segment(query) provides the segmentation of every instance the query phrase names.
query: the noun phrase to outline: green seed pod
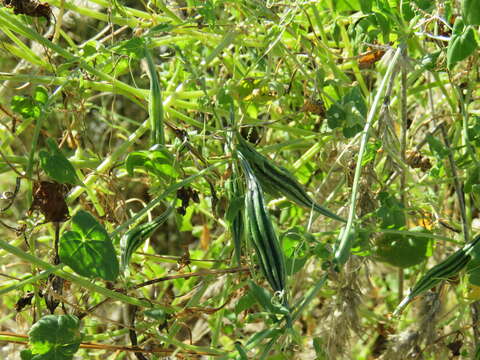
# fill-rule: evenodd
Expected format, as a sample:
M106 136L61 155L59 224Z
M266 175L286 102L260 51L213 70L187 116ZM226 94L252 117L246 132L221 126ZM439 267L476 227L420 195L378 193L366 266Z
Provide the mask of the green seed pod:
M262 189L250 166L241 153L238 155L247 180L247 187L245 197L245 233L255 250L259 263L260 268L265 277L274 291L284 294L286 283L286 269L284 256L272 223L265 207Z
M229 201L229 205L226 213L226 217L234 243L236 261L238 266L241 266L241 250L244 226L243 221L243 209L245 201L241 190L238 175L234 169L232 176L228 181L227 186L227 190Z
M472 258L471 253L475 247L480 241L480 236L477 236L473 241L467 244L462 248L451 255L441 263L428 270L425 274L415 285L408 294L397 307L393 315L398 315L407 304L417 296L429 290L444 280L446 280L456 275L464 268L465 268Z
M238 142L237 150L241 153L250 166L257 179L259 180L264 190L275 196L281 194L291 201L301 206L314 210L319 213L338 221L346 222L345 219L335 214L329 210L313 201L313 200L307 193L303 187L289 171L284 168L278 166L273 162L259 153L242 138L241 135L237 134Z
M159 216L150 222L138 225L131 229L126 232L122 237L120 241L121 253L121 269L124 271L128 266L131 257L134 251L136 251L155 230L156 229L167 220L168 216L172 213L174 207L170 207Z

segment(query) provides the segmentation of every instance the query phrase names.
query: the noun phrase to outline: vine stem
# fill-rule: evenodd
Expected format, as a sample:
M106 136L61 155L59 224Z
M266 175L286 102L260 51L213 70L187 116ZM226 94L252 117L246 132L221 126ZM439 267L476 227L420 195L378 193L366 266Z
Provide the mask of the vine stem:
M130 304L147 308L151 308L152 304L146 301L135 298L106 288L95 284L89 280L83 278L65 271L58 267L50 264L30 254L25 252L17 247L10 244L0 239L0 248L25 261L46 271L41 273L41 277L48 272L53 273L58 276L76 284L92 292L95 292L114 299L115 300Z
M389 80L393 75L395 67L403 50L404 45L401 45L396 51L391 61L383 78L377 93L374 99L367 117L361 140L354 177L349 210L346 226L339 240L340 244L346 242L354 221L356 204L362 166L362 162L369 136L371 127L373 123L378 105Z
M408 127L407 120L408 122L407 105L407 69L405 60L406 60L406 50L405 48L402 54L403 58L402 70L401 75L401 123L402 127L401 136L401 158L404 164L406 162L406 158L407 136ZM404 286L404 272L403 268L399 268L398 273L398 301L400 304L403 298ZM400 189L406 189L406 180L407 170L403 168L401 172L400 183ZM404 208L406 203L406 192L402 190L401 197L401 202Z
M463 232L465 243L468 243L469 239L469 229L467 216L466 214L465 199L462 186L460 183L457 170L456 171L455 160L453 156L452 149L447 133L443 124L440 128L445 145L448 150L448 158L451 168L455 191L457 195L459 204L462 223Z

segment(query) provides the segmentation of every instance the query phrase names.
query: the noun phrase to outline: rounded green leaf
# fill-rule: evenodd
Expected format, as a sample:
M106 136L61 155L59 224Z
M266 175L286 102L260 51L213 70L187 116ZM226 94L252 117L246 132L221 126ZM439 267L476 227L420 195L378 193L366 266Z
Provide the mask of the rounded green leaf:
M469 25L480 25L480 0L463 0L462 3L462 16L465 23Z
M472 259L467 266L467 269L468 279L471 284L478 286L480 286L480 246L476 245L472 250L471 253Z
M418 264L426 259L430 240L426 237L410 235L406 236L393 234L385 234L378 240L376 249L374 256L380 261L402 268L407 268ZM416 227L409 230L411 232L416 232L425 233L429 231L422 227Z
M476 286L480 286L480 262L477 258L476 260L470 262L467 267L468 279L471 284Z
M108 234L101 224L91 215L84 211L79 211L72 219L72 231L65 232L60 239L59 254L61 261L72 268L77 274L91 278L101 278L108 281L113 281L117 278L119 271L119 266L113 245Z
M41 104L44 105L47 103L49 97L48 92L48 91L45 87L40 85L35 88L33 98L36 102Z
M454 24L453 33L448 45L447 52L447 65L450 70L459 62L463 60L472 54L478 46L475 37L474 30L472 26L465 26L464 22L460 19L457 19Z
M130 153L127 157L125 163L126 169L130 176L133 176L135 168L141 168L161 179L168 181L179 176L179 173L174 164L175 160L171 153L163 146L158 144L147 151L139 151Z
M38 118L41 113L41 107L30 97L26 97L16 95L12 97L11 103L11 107L13 111L21 115L26 119L31 118Z
M65 156L58 147L56 142L52 138L47 138L46 143L49 149L49 152L43 150L39 152L40 165L49 177L62 184L69 184L76 185L81 183L77 176L75 169L68 159Z
M74 185L79 183L78 178L72 165L63 155L52 155L43 150L39 152L40 165L47 175L54 180L59 183L64 184L70 184Z
M29 332L29 343L31 347L31 351L24 354L25 358L28 358L28 355L34 355L31 359L37 359L68 360L73 358L73 356L77 351L81 342L80 321L76 316L70 315L47 315L42 318L32 326Z

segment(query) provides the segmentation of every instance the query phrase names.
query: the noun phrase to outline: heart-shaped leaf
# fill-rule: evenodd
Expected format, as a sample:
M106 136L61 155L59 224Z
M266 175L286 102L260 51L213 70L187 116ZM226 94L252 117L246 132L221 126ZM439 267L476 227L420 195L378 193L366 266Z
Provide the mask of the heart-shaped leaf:
M11 103L11 107L13 111L21 115L26 119L31 118L38 118L41 113L41 108L38 103L37 103L30 97L26 97L16 95L12 97Z
M480 0L463 0L462 3L462 16L466 24L473 25L480 25Z
M48 138L46 141L50 151L48 152L44 150L39 152L40 166L47 174L50 177L59 183L76 185L81 183L77 176L77 175L73 166L70 162L60 150L53 139Z
M359 87L356 87L351 90L343 97L331 106L328 110L326 114L328 125L331 129L339 127L343 127L343 132L344 136L349 138L355 135L363 129L365 119L367 111L365 100L361 92Z
M131 177L134 173L135 168L141 168L161 179L168 181L179 176L179 173L174 164L174 158L167 148L159 144L157 144L148 151L139 151L130 153L127 157L125 164L127 171Z
M119 271L119 265L112 242L103 226L90 214L84 211L79 211L72 219L72 230L63 234L60 240L59 255L62 262L71 267L74 271L83 276L91 278L101 278L108 281L113 281L117 278Z
M380 261L402 268L406 268L414 266L424 261L427 257L428 250L431 242L429 238L420 236L416 236L412 234L408 235L385 234L379 238L376 245L375 257ZM408 230L411 233L428 233L428 230L422 227L416 227Z
M32 326L29 332L29 343L32 348L21 353L22 359L43 360L70 360L77 351L81 342L80 321L76 316L70 315L47 315L42 318Z
M459 62L463 60L472 54L478 46L475 36L474 30L472 26L465 26L463 20L459 18L456 19L453 29L453 34L449 42L447 50L447 65L450 70Z

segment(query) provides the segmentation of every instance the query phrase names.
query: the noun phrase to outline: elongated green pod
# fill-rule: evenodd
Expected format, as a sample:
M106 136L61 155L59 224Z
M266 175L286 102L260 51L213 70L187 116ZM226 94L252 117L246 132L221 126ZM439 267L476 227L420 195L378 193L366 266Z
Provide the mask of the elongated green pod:
M158 144L165 145L164 124L164 115L162 97L160 82L152 57L147 47L145 45L145 54L148 67L150 82L150 89L148 107L151 129L151 141L152 145Z
M238 154L247 182L247 187L245 195L245 233L255 249L258 259L260 268L265 277L274 291L284 295L286 284L286 267L283 253L280 247L279 241L265 206L262 189L249 164L242 154ZM286 296L283 295L284 302L286 303Z
M174 207L170 207L161 214L161 215L151 221L150 222L138 225L131 229L126 232L122 237L120 241L121 253L121 270L124 271L128 266L131 256L160 225L164 223L172 212Z
M306 208L312 209L317 212L338 221L346 222L345 219L335 214L326 208L316 203L307 193L303 187L290 172L286 169L278 166L272 161L259 153L240 136L242 135L237 134L238 144L237 149L244 157L249 164L253 172L260 182L265 191L275 195L281 194L291 201Z
M244 202L244 196L242 193L237 172L234 170L232 176L229 180L227 185L227 189L229 200L229 204L226 216L232 236L234 244L235 258L238 266L241 266L241 255L242 241L244 230L243 212Z
M449 257L426 272L422 278L417 282L407 295L397 307L393 314L395 316L399 314L407 304L417 296L429 290L444 280L446 280L456 275L464 268L465 268L472 258L471 253L474 248L480 241L480 236L477 236L474 240L467 244L462 248L451 255Z

